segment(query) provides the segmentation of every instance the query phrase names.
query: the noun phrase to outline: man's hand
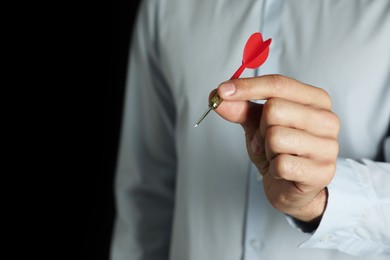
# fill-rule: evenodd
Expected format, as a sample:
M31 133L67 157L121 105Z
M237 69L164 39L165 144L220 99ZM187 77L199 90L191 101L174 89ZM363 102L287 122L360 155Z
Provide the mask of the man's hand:
M254 78L236 79L222 83L211 95L217 92L224 101L215 111L225 119L242 125L245 132L248 153L251 160L256 166L263 177L264 189L271 204L280 211L304 222L310 222L321 217L325 209L327 200L327 192L326 187L334 176L338 151L338 134L340 125L338 117L331 110L331 98L324 90L300 82L290 78L278 75L269 75ZM251 102L248 100L263 100L267 100L264 105Z

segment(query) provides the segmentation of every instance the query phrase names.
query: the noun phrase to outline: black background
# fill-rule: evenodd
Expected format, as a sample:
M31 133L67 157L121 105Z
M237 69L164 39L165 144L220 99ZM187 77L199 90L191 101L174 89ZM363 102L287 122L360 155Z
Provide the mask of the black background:
M86 136L91 133L89 141L93 144L87 150L91 156L90 161L91 165L96 165L96 169L92 168L85 171L91 170L84 182L86 190L82 191L85 202L85 226L82 244L82 259L108 259L112 228L115 211L113 193L113 180L115 169L118 142L122 112L125 77L127 66L129 42L136 9L138 1L110 1L108 5L102 5L102 15L97 17L97 24L101 25L96 27L94 32L89 40L92 52L91 67L91 77L95 77L96 86L91 88L100 91L94 101L86 102L85 112L93 114L96 118L86 125Z
M96 4L96 12L86 16L93 18L85 20L87 33L85 50L88 54L84 74L85 85L79 87L86 88L82 91L84 95L80 106L80 111L77 115L81 126L78 138L81 149L79 159L83 176L80 183L80 192L82 200L78 201L80 208L83 212L79 219L81 227L81 259L108 259L115 211L113 192L113 182L121 120L125 79L128 57L128 51L132 27L138 4L138 1L121 1L114 1L102 2L100 6ZM83 67L80 72L83 74Z
M2 49L8 55L2 60L7 65L2 74L9 80L2 88L2 104L6 104L2 119L2 130L9 130L3 135L2 148L8 153L1 159L4 166L2 185L5 193L2 211L7 220L3 221L6 244L2 247L15 258L36 257L40 259L59 259L108 260L115 212L113 185L121 121L124 89L131 33L139 0L97 0L91 1L43 3L14 3L3 10L8 14L2 37L7 46Z

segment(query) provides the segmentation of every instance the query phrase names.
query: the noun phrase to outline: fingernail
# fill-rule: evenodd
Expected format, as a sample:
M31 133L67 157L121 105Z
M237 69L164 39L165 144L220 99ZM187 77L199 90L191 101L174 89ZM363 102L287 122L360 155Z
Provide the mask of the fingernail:
M251 146L252 152L256 154L258 154L260 151L260 147L258 139L255 134L252 139L250 144Z
M230 83L225 83L221 84L219 88L220 94L222 94L224 96L232 96L236 91L236 86L235 88L234 84Z

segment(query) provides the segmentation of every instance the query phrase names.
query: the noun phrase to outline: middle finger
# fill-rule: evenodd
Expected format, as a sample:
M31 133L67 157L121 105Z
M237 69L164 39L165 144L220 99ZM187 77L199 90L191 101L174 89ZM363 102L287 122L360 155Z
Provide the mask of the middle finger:
M315 136L301 130L282 126L270 126L266 132L265 141L265 151L267 160L270 161L279 154L289 154L321 161L331 161L337 159L338 149L338 143L336 140L324 137Z
M268 99L263 108L260 124L260 132L264 138L267 130L270 126L276 125L294 128L306 131L311 134L316 136L336 139L339 131L339 120L336 114L328 110L305 105L293 102L285 99L277 98Z

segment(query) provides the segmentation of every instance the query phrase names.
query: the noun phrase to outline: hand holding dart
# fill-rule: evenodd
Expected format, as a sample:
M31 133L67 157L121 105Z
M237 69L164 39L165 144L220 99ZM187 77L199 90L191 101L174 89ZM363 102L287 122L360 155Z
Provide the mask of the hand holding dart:
M234 79L239 77L245 68L255 69L261 66L266 60L268 56L269 52L269 46L271 43L271 39L264 41L260 32L256 32L251 35L249 39L248 39L244 48L243 55L242 64L230 79ZM210 111L215 109L222 103L223 99L218 96L220 95L215 94L208 104L208 108L205 112L200 118L195 125L196 128L201 122L208 114Z

